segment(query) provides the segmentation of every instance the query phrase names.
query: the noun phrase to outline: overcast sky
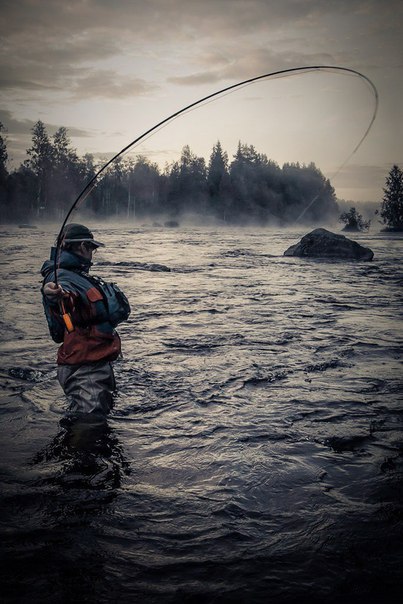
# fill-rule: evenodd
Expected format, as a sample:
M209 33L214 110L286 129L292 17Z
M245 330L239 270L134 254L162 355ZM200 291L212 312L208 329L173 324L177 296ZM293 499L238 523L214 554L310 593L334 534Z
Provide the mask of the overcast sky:
M339 198L356 201L380 200L386 174L394 162L403 167L403 46L402 42L403 2L399 0L71 0L62 3L53 0L3 0L1 15L1 95L0 120L7 129L8 152L15 167L26 157L25 150L30 146L32 125L40 118L52 134L59 126L66 126L77 152L110 155L170 114L205 95L245 79L280 69L321 64L347 67L365 74L378 88L380 103L377 119L364 144L343 169L334 177L365 131L372 116L374 101L370 88L360 78L319 72L260 82L233 93L173 121L135 150L162 165L179 157L183 145L189 144L193 152L207 158L218 139L232 158L240 139L279 163L290 162L315 163L332 182Z

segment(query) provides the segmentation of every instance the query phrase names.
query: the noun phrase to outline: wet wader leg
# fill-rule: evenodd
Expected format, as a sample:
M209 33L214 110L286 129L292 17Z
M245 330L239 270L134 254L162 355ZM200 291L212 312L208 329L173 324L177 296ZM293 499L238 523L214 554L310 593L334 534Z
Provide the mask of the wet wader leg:
M91 413L95 412L108 414L113 405L113 393L115 389L115 380L112 366L110 362L100 362L78 366L60 365L58 368L58 379L70 403L69 412L74 413Z

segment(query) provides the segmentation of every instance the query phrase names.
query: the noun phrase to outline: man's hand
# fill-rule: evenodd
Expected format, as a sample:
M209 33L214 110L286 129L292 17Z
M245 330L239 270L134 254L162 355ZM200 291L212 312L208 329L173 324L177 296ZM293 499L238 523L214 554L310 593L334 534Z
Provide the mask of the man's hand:
M55 300L58 300L69 296L68 292L65 292L60 285L56 285L54 282L47 282L43 287L43 292L45 296Z

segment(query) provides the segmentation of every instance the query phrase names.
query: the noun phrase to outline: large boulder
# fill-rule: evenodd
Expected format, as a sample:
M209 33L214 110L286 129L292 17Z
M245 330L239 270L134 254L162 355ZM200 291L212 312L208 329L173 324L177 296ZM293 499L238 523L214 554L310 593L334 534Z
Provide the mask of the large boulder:
M342 235L333 233L323 228L317 228L303 237L299 243L290 247L284 252L284 256L349 259L352 260L372 260L374 255L373 251L369 248L364 247Z

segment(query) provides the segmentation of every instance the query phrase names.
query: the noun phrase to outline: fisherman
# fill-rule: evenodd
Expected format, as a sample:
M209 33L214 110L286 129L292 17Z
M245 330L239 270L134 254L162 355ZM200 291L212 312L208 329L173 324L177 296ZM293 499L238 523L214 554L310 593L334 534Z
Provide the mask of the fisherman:
M54 273L56 248L52 248L50 259L43 264L41 271L43 277L42 294L45 313L51 336L55 342L62 343L57 354L58 379L70 403L69 412L74 415L95 413L105 415L112 409L115 384L113 368L111 363L121 356L121 342L115 327L121 322L127 319L130 313L130 306L123 292L113 283L106 283L100 278L89 275L93 253L104 244L95 240L92 232L84 225L72 223L65 227L62 233L60 258L57 262L57 281Z

